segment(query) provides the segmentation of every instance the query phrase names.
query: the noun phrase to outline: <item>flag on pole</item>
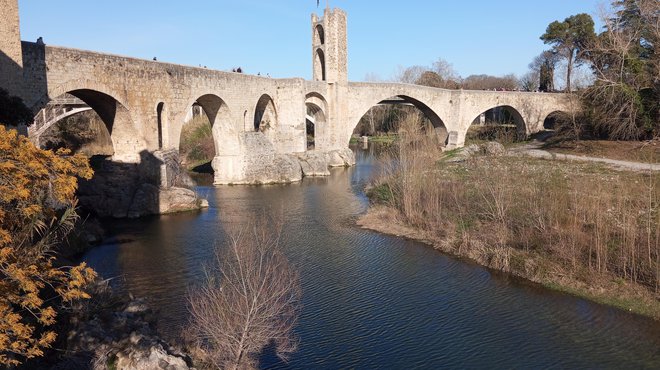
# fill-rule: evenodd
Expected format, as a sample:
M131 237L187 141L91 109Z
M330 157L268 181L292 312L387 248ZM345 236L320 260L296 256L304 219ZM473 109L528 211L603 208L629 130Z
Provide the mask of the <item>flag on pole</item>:
M320 0L317 0L317 7L321 6L320 5Z

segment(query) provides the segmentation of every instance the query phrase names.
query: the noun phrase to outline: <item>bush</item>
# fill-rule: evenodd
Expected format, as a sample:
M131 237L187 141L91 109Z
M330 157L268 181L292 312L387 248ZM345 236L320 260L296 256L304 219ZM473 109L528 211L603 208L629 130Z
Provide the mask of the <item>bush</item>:
M58 311L74 300L89 298L84 289L97 275L83 263L74 267L58 267L54 265L54 246L70 232L77 218L75 211L76 201L77 176L89 179L92 173L84 156L70 156L68 151L62 149L56 153L36 148L26 137L19 136L15 130L7 130L0 124L0 365L18 365L25 359L43 356L43 350L49 348L56 338L55 332L47 329L56 322Z
M295 351L297 344L292 331L297 319L301 294L298 273L291 267L279 246L279 227L265 221L251 223L246 227L231 234L225 250L216 249L216 264L211 267L204 284L189 294L189 304L192 320L190 329L198 359L216 368L233 369L256 368L259 356L266 346L273 345L276 352L283 359Z

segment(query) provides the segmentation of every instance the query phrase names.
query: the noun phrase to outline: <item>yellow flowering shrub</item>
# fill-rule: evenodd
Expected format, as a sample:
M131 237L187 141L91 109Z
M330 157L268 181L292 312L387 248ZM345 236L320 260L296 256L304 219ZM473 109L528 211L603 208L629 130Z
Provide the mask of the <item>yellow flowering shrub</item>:
M54 152L39 149L25 137L0 125L0 365L18 365L25 359L42 356L44 350L50 347L56 338L56 333L49 328L56 322L58 309L75 300L89 298L84 288L96 278L96 273L84 264L65 268L54 266L53 246L62 241L71 230L77 218L75 211L76 201L77 177L88 179L93 175L85 156L73 155L65 149Z

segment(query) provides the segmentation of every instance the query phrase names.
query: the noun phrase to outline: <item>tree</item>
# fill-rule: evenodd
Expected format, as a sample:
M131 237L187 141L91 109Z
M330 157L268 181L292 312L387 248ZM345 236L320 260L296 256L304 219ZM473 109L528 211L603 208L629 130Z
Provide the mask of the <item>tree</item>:
M545 43L553 46L553 51L560 55L565 59L567 64L566 87L566 91L571 91L571 76L574 66L582 62L586 47L591 43L595 36L594 25L593 19L588 14L583 13L567 17L563 22L553 21L547 28L545 33L540 37Z
M456 73L451 64L439 57L430 67L421 66L417 65L406 68L400 67L393 81L404 83L421 85L439 88L456 89L460 88L460 76Z
M519 85L522 91L531 92L540 90L539 89L540 72L534 70L530 70L519 79Z
M472 90L515 90L518 86L518 80L515 75L511 74L500 77L481 74L483 75L470 75L462 81L462 88Z
M290 265L279 247L279 227L275 227L262 220L232 234L225 250L216 249L216 265L210 270L202 286L189 294L189 305L192 318L191 329L204 360L219 368L232 369L256 367L259 355L268 345L273 345L278 355L284 359L295 350L297 345L292 330L297 320L301 293L298 274Z
M658 55L655 48L659 39L659 24L660 4L655 0L624 0L613 2L614 14L603 15L604 31L595 38L585 54L589 59L597 80L595 84L585 92L583 101L588 110L590 120L596 135L613 139L628 140L654 136L660 134L660 88Z
M414 84L425 86L437 88L443 88L447 85L445 81L438 73L431 71L425 71Z
M438 58L432 65L432 71L436 73L444 82L444 88L452 89L456 89L460 88L461 79L458 73L453 68L452 64L441 58Z
M411 84L415 84L419 80L423 73L429 69L422 66L413 66L405 68L399 65L399 69L393 79L396 82Z
M73 267L59 267L54 264L54 246L70 232L77 217L75 210L76 200L77 176L89 179L93 175L84 156L70 156L67 150L55 152L42 150L36 147L25 137L0 125L0 365L18 365L25 359L42 356L44 349L49 348L56 338L56 333L49 329L56 321L58 311L66 304L78 299L89 298L84 288L97 277L95 272L83 264Z

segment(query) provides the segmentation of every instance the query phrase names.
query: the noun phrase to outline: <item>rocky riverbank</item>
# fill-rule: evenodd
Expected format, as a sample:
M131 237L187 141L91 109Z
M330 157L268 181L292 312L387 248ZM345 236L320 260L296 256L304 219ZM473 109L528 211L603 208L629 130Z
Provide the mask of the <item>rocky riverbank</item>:
M90 369L98 370L117 369L148 370L156 369L183 370L194 369L191 357L180 347L170 344L159 335L155 328L156 314L143 300L119 295L110 288L107 282L100 282L92 288L91 299L77 303L64 318L61 326L58 344L59 350L43 358L37 358L25 364L24 369L50 369L57 370Z
M128 163L114 162L106 158L100 157L92 158L91 165L95 172L94 177L88 181L80 181L78 193L79 203L82 208L101 218L136 218L145 216L180 212L200 209L208 206L206 200L199 198L195 192L191 189L194 184L181 165L176 151L165 151L152 153L143 153L140 163Z

